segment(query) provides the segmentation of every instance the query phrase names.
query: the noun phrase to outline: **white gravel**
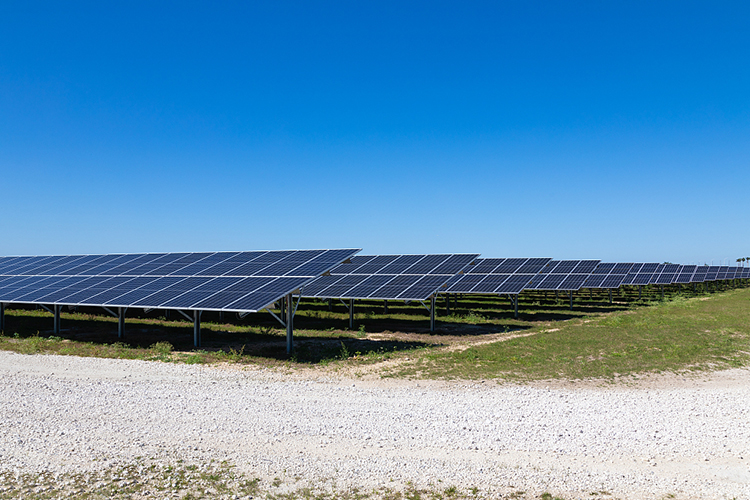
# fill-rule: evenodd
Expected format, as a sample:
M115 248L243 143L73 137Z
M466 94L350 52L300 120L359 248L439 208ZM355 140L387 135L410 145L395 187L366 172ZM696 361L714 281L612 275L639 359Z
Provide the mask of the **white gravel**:
M418 486L441 483L501 492L517 489L584 498L593 492L606 491L620 498L636 499L663 498L671 493L677 498L750 498L750 370L725 372L716 383L692 383L656 388L539 387L485 383L365 382L349 379L323 378L256 368L215 368L136 361L50 356L28 356L0 351L0 467L29 472L85 470L144 457L174 456L189 461L228 460L253 476L334 480L339 486L393 486L412 481Z

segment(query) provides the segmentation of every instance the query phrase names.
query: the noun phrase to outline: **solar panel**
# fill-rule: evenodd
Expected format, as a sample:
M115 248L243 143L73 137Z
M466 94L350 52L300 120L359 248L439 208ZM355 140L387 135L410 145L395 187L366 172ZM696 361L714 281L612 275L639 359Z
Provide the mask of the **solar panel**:
M715 281L718 279L718 275L720 270L720 266L709 266L707 271L706 274L704 281Z
M478 254L442 254L430 255L394 255L360 256L353 257L350 262L336 267L330 271L329 276L321 276L304 288L303 296L321 298L425 300L441 289L453 277L477 259Z
M642 264L637 264L633 265L627 276L622 283L624 285L647 285L651 283L655 273L660 270L660 266L664 266L657 263L644 263Z
M681 266L677 264L661 264L657 272L652 276L652 284L661 284L659 285L669 284L673 283L676 278Z
M593 272L600 261L598 260L564 260L560 261L549 261L531 281L531 283L525 289L546 290L553 290L572 291L579 290Z
M699 266L693 265L683 265L678 272L676 278L674 282L681 284L687 284L691 282L696 271Z
M630 263L599 263L596 267L585 281L582 288L601 288L610 289L619 288L625 278L630 270L636 264Z
M526 287L531 280L551 259L547 258L510 258L508 259L478 259L476 265L470 267L464 274L453 277L449 282L446 291L448 293L500 294L517 295Z
M706 276L710 266L696 266L696 270L691 279L691 283L701 283L705 281Z
M7 257L0 258L0 301L7 302L71 305L254 312L264 308L286 295L300 289L320 275L353 256L358 249L308 250L240 252L120 254L59 256ZM454 262L447 262L448 268Z

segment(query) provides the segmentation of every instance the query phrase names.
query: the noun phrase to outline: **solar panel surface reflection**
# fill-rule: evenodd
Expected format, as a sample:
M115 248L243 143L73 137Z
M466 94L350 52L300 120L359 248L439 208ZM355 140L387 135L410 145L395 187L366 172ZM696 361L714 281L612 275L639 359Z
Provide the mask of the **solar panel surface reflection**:
M551 261L545 265L543 269L533 279L527 289L571 291L579 290L592 273L600 261L598 260L564 260L562 261Z
M426 300L441 289L454 276L459 273L476 260L479 254L421 254L419 255L393 255L357 256L351 259L351 263L338 266L330 271L329 275L320 277L305 287L302 293L305 297L385 300Z
M316 277L354 255L359 249L239 252L122 254L61 256L15 257L0 257L0 301L6 302L121 307L165 308L250 312L260 310L284 296L302 287Z
M499 258L495 259L478 259L476 265L471 267L462 275L454 277L449 283L446 292L451 293L480 294L484 293L491 294L498 294L517 295L528 285L531 280L551 259L547 258Z

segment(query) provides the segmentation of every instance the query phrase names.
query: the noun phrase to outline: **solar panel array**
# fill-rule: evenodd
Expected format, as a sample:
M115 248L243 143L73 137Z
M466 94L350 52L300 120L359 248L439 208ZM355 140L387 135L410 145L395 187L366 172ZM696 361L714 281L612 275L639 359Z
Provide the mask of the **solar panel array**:
M599 288L610 289L619 288L623 281L634 264L632 263L599 263L583 284L582 288Z
M590 275L599 263L599 260L568 260L554 261L554 260L547 263L533 279L527 289L542 290L549 290L572 291L579 290Z
M425 300L436 292L463 293L518 294L524 289L545 290L577 290L581 288L617 288L622 285L683 284L750 277L750 267L711 266L647 263L602 263L596 260L576 260L554 261L548 258L515 258L477 259L478 254L403 255L353 256L358 249L237 252L163 253L52 256L0 257L0 302L249 312L260 310L289 293L301 290L303 296L329 298Z
M448 254L422 255L394 255L360 256L353 257L350 263L343 264L331 270L329 275L321 276L304 288L303 296L321 298L372 299L425 300L441 289L450 279L475 261L479 254Z
M548 258L511 258L505 259L499 258L497 259L478 259L475 265L470 267L464 274L454 277L448 284L446 293L476 293L507 294L516 295L520 293L547 263L552 260Z
M310 250L235 252L120 254L22 257L0 257L0 302L76 305L252 312L260 310L284 296L300 288L318 276L357 253L358 249Z

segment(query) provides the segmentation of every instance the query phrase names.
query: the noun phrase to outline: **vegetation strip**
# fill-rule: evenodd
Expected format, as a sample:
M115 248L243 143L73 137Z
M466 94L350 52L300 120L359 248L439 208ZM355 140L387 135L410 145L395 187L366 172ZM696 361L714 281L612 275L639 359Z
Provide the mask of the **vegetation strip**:
M496 297L463 297L459 308L440 318L439 331L432 335L423 328L424 313L412 305L389 304L389 315L383 314L378 304L361 304L354 329L336 328L349 317L344 311L327 311L327 306L319 301L305 302L298 312L299 337L295 354L288 358L284 351L284 332L270 324L250 325L225 322L204 322L208 340L204 349L193 349L185 332L187 323L159 317L129 318L130 334L121 342L111 342L114 319L78 312L63 315L69 329L58 337L43 333L51 317L43 310L15 309L7 310L9 328L0 339L0 349L29 354L40 353L192 363L234 363L352 369L354 373L377 372L380 376L436 379L446 378L523 380L605 378L666 371L720 369L746 365L750 359L750 288L735 288L716 293L667 294L664 300L616 300L612 306L602 300L602 296L579 297L577 310L567 311L565 301L542 294L527 296L521 320L512 318L505 301Z

